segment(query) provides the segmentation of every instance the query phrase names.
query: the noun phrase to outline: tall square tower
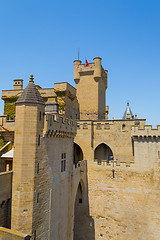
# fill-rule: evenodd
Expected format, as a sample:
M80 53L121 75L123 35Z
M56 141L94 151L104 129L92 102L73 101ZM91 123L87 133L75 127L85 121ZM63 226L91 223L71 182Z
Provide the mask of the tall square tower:
M93 59L95 61L92 63L90 63L86 66L85 64L81 64L81 60L75 60L74 63L74 80L76 84L78 102L79 102L80 119L83 120L100 120L105 119L105 113L106 109L105 104L106 99L105 96L105 92L107 88L107 75L108 71L103 69L101 65L101 57L97 57Z

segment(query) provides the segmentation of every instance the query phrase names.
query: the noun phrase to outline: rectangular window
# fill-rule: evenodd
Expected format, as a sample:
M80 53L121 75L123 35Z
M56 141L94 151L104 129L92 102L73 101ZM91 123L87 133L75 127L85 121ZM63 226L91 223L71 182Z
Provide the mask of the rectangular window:
M62 153L61 156L61 160L62 158L61 163L61 172L67 171L66 170L66 153Z
M37 193L37 203L39 203L39 193Z
M62 159L61 164L61 172L63 172L64 166L64 161Z
M101 123L97 123L96 128L98 130L102 129L101 128Z
M40 146L40 134L38 137L38 146Z
M66 160L64 160L64 172L66 169Z
M41 112L40 110L39 117L40 122L41 120Z
M50 126L52 126L52 117L50 115Z
M37 170L36 168L37 171L37 175L39 172L39 163L37 163Z
M105 123L104 129L110 129L110 127L109 123Z
M88 124L87 123L83 123L83 129L88 129Z

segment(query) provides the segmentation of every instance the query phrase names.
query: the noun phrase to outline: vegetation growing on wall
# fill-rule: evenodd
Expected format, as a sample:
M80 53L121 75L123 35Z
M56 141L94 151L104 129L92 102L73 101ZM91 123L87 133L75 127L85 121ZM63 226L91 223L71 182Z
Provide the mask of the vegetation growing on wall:
M66 105L65 101L65 97L64 96L60 97L58 95L57 100L57 102L59 106L59 110L60 110L65 113L65 105Z
M0 135L0 147L1 149L4 145L4 142L2 137Z
M59 105L59 110L65 111L65 103L60 103L57 101Z
M4 115L7 115L11 118L13 118L15 114L15 103L19 97L17 96L10 96L12 97L8 97L5 99L4 108Z
M66 93L66 91L55 90L55 92L58 98L59 97L64 97Z
M3 96L3 100L5 100L5 102L15 103L19 97L20 96L15 96L7 97Z
M13 118L15 114L15 103L5 103L4 106L4 115L7 115L11 118Z

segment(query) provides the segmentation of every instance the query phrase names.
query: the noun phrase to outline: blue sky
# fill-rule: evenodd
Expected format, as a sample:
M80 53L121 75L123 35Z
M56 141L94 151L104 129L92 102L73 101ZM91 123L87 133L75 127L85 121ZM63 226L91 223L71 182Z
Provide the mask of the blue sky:
M92 62L94 57L98 56L102 57L102 64L105 69L108 69L109 73L107 96L107 104L110 108L109 118L122 118L128 100L133 113L137 113L139 118L147 118L147 124L160 124L160 112L159 108L160 100L160 16L160 1L152 0L101 0L83 1L25 0L0 0L0 65L1 89L12 89L13 85L13 79L20 78L24 79L24 86L27 85L30 73L34 74L35 79L35 83L43 87L53 87L55 82L60 82L67 81L74 86L73 75L73 61L77 58L78 48L80 48L80 58L83 62L86 56L88 62ZM0 105L0 112L3 113L3 103L1 100Z

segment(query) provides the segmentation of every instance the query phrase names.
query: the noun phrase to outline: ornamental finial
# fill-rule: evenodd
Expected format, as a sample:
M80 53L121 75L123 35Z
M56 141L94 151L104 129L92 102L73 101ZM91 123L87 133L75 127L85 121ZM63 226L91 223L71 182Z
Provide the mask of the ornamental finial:
M30 77L30 82L33 82L34 84L33 78L34 80L33 74L31 74Z

